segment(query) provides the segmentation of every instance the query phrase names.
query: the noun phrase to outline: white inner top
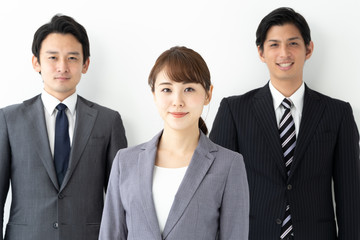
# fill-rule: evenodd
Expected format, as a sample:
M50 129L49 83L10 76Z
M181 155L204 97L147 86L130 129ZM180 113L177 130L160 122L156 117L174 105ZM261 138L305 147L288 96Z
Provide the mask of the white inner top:
M184 176L188 167L176 168L166 168L154 166L153 181L153 185L152 189L153 193L153 199L161 233L163 232L170 210L176 194Z

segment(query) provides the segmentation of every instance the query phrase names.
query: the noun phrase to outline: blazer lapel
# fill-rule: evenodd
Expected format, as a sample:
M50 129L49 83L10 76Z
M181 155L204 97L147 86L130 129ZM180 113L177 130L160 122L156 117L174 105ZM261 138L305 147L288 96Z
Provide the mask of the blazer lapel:
M26 114L33 127L33 131L32 131L31 135L33 139L32 143L38 154L53 184L58 191L59 187L58 183L55 169L53 159L50 148L46 126L45 118L44 113L44 108L40 95L34 98L24 102Z
M139 154L138 160L139 182L138 190L141 196L142 204L146 219L155 238L156 239L162 239L157 217L155 207L153 200L152 192L153 174L153 170L155 162L157 151L157 147L159 139L161 136L162 132L161 132L145 145L143 149L144 151Z
M258 92L254 97L253 104L253 111L255 116L259 123L266 138L274 159L277 164L280 171L284 179L288 178L287 177L285 165L283 159L283 155L281 147L280 139L277 125L272 96L269 88L268 84L261 88Z
M73 138L70 156L69 161L69 165L67 173L65 176L61 189L63 189L66 185L74 171L78 162L79 162L81 156L86 146L95 123L97 117L98 111L86 103L84 101L80 96L77 100L76 113L76 121Z
M198 145L194 153L190 164L182 181L175 197L164 228L163 235L164 240L174 227L179 220L203 179L208 171L213 162L215 158L212 154L212 152L217 151L217 147L201 132L201 133Z
M301 122L294 155L294 160L291 169L289 179L291 178L294 172L305 152L311 140L319 122L323 113L325 109L325 105L321 101L321 100L317 94L305 85L304 104Z

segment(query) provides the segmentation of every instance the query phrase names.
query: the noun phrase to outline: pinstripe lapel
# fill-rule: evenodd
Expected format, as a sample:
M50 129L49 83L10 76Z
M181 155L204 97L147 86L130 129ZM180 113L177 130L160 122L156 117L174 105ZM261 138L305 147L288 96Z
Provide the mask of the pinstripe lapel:
M32 135L33 139L32 144L38 153L39 157L42 161L47 172L54 186L55 186L58 191L59 187L58 183L55 169L53 159L50 148L46 126L45 118L44 113L44 107L40 95L39 95L29 100L24 101L25 108L25 112L28 117L27 118L31 123L33 127Z
M302 115L299 132L297 139L293 163L291 167L289 179L291 178L294 172L305 152L312 138L323 113L325 109L325 105L322 102L319 96L305 85L304 103Z
M287 179L286 168L283 160L283 156L278 129L276 121L275 110L274 112L273 102L268 83L262 88L258 91L254 97L252 111L253 109L254 114L260 125L267 141L274 160L277 164L282 175L284 179Z
M157 147L159 139L162 133L161 132L145 145L143 149L144 151L140 153L138 159L138 163L139 181L138 190L141 196L142 203L144 214L145 212L146 219L155 238L156 239L162 239L157 217L155 207L153 200L152 192L153 174L153 170L157 151Z
M212 164L215 158L211 152L217 151L217 147L213 143L209 141L205 135L201 131L201 133L198 145L194 153L190 164L179 188L176 194L167 220L164 229L163 234L163 238L166 239L166 238L178 222L202 181Z
M78 96L76 110L76 120L72 145L69 161L69 165L68 170L65 176L61 189L63 189L66 185L74 171L86 146L93 128L97 117L98 111L90 106L86 104L82 98Z

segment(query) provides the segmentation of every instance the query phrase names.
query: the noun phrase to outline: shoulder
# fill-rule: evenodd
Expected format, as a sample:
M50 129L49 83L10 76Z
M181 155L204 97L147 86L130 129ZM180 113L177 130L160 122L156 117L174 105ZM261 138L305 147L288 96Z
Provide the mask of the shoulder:
M114 110L109 108L96 103L88 100L78 95L78 99L79 103L84 104L87 106L97 110L102 113L111 114L118 114L118 112Z
M270 93L266 84L264 87L262 87L255 89L249 91L243 94L239 95L235 95L224 98L223 99L221 103L222 104L228 104L229 106L233 106L241 104L245 104L253 100L253 98L260 94L263 94Z
M324 104L328 110L332 110L339 111L343 110L344 111L352 111L349 103L339 99L331 97L317 91L311 89L307 87L306 90L305 96L308 98L311 98L311 100L317 100ZM305 101L307 100L305 97Z
M216 157L222 159L239 160L243 161L243 156L239 153L223 147L219 145L214 143L216 146L218 150L216 153Z
M31 106L40 102L42 105L40 95L38 95L36 96L31 98L22 102L22 103L13 104L0 109L3 114L7 116L17 115L22 113L24 109L25 109Z
M229 162L241 160L242 161L243 160L243 156L239 153L223 147L215 143L210 139L208 137L204 136L204 141L206 141L208 146L208 150L213 156L214 154L215 159L218 159L218 161Z

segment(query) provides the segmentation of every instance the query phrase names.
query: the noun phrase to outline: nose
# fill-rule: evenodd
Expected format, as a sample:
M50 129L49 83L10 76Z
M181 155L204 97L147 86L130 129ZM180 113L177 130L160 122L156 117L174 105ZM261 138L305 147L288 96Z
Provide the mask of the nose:
M61 73L63 72L67 72L69 71L68 67L68 63L67 63L66 59L60 59L57 64L57 72Z
M183 97L181 93L176 93L178 94L174 94L173 105L173 106L178 107L184 107L184 102Z
M283 57L288 57L290 54L289 50L287 45L282 45L280 49L280 55Z

